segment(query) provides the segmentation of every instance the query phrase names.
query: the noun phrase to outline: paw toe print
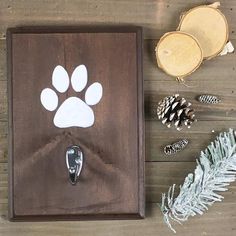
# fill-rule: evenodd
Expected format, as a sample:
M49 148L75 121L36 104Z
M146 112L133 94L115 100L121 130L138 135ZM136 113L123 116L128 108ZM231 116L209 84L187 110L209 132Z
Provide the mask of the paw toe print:
M74 96L68 98L58 107L58 95L54 90L50 88L46 88L42 90L40 97L41 102L44 108L49 111L53 111L57 109L53 121L54 125L59 128L78 127L86 128L92 126L95 120L94 112L90 106L98 104L102 97L103 93L103 89L101 83L95 82L86 89L85 96L85 102L79 98ZM58 65L54 69L52 77L52 84L56 91L60 93L65 93L68 89L71 81L72 88L77 92L80 92L84 90L87 84L88 80L88 76L87 69L85 65L78 65L73 72L70 80L67 72L62 66Z

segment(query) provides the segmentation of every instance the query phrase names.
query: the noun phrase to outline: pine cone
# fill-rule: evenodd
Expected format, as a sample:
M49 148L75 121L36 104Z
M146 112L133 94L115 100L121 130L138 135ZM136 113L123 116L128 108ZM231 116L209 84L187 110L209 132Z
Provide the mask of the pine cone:
M187 102L185 98L183 98L179 97L179 94L175 94L175 95L166 97L162 100L160 101L158 105L157 112L158 118L162 120L162 123L166 125L169 129L173 123L178 131L182 129L184 125L190 128L192 123L195 121L194 116L195 118L194 110L190 108L191 104L191 103Z
M216 104L221 102L221 101L217 96L205 94L204 95L200 95L198 98L198 101L202 103L209 104Z
M180 151L184 149L187 145L188 144L188 140L186 139L181 139L183 140L179 140L179 141L172 144L168 145L164 147L164 152L166 155L170 155L175 154L175 153Z

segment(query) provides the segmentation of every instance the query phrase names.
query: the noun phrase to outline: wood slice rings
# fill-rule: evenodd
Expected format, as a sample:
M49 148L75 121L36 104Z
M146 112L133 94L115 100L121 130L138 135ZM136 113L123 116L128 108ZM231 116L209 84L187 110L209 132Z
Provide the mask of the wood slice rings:
M182 78L190 74L196 70L201 64L203 59L203 55L202 50L197 40L191 35L184 32L177 31L171 32L164 35L160 40L157 45L156 50L156 54L158 66L163 69L166 73L170 75L178 78Z
M224 49L228 41L229 33L227 20L220 10L216 9L219 7L219 3L217 2L210 5L204 5L196 7L183 14L182 15L177 31L167 33L161 37L156 47L156 57L158 66L165 72L170 75L182 80L186 76L194 72L201 64L203 60L214 58L220 54Z
M226 44L228 40L229 33L227 20L221 11L211 6L200 6L194 8L183 14L178 28L180 31L186 32L190 34L196 38L200 44L203 52L204 59L209 59L214 57L218 55L222 51Z

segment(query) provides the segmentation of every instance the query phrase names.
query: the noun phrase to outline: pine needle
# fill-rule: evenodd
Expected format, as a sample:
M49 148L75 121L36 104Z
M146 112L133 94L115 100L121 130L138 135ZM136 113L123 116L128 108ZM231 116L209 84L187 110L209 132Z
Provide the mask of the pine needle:
M236 180L236 143L233 129L229 129L229 132L220 133L216 140L209 145L206 150L201 152L199 159L197 161L197 165L195 171L187 176L182 186L180 186L180 191L178 196L174 198L175 189L175 185L170 187L167 195L162 193L162 199L161 210L163 214L165 222L174 233L176 232L172 225L172 222L177 222L181 224L181 222L187 221L190 216L194 216L198 214L202 215L213 203L222 201L223 197L216 192L228 191L227 185Z

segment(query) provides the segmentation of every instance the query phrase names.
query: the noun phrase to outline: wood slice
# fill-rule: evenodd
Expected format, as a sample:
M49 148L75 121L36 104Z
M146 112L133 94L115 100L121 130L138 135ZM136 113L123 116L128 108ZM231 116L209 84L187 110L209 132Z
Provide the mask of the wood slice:
M163 35L157 45L156 50L156 55L158 66L162 69L168 74L178 78L182 78L190 74L196 70L201 64L203 59L202 50L197 40L192 36L186 33L178 31L170 32Z
M218 55L222 51L228 40L228 26L227 21L225 17L220 10L217 9L218 5L213 4L211 5L205 5L196 7L183 14L181 20L178 30L186 32L194 36L199 42L203 51L203 55L204 59L209 59L214 57Z

